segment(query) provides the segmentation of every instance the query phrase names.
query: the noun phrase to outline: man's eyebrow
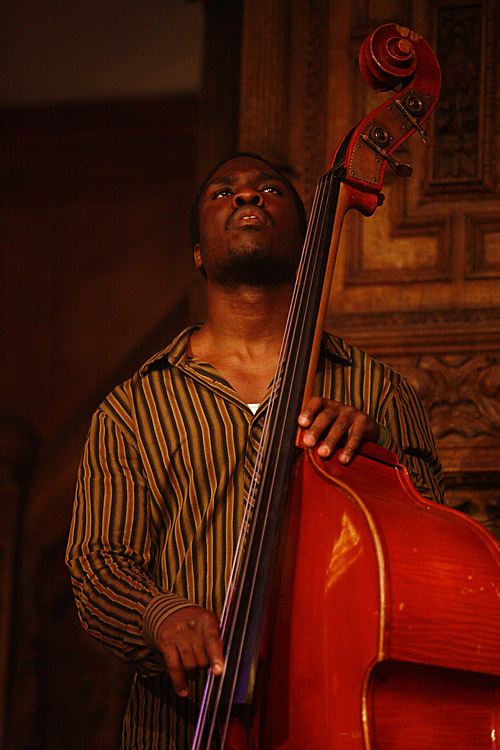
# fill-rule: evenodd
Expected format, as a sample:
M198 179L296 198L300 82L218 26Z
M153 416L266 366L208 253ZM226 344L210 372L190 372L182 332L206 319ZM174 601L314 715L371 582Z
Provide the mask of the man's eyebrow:
M224 185L233 186L238 180L238 174L231 174L224 177L215 177L208 181L205 190L215 185ZM257 181L270 180L279 182L284 185L286 184L284 179L275 173L261 172L255 175Z

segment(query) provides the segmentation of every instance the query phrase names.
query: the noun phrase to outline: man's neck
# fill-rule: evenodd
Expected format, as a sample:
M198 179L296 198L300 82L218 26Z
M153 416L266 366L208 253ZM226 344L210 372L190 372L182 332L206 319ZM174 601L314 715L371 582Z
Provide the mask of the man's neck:
M230 349L264 347L274 344L280 345L288 313L293 286L289 284L284 284L274 287L221 287L208 284L207 299L208 311L206 321L199 332L199 338Z
M260 403L276 369L292 291L291 285L266 288L246 287L215 289L209 285L207 297L208 303L208 316L203 326L192 334L189 346L189 353L198 359L210 363L220 372L247 403Z

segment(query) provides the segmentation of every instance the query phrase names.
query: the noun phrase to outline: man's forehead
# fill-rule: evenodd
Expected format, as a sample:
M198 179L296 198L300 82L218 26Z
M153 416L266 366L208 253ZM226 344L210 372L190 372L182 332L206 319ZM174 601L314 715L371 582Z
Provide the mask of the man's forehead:
M207 188L213 184L221 184L233 185L241 178L241 174L249 173L254 177L258 179L271 179L286 184L286 182L280 174L272 169L271 165L256 159L243 159L235 158L221 165L211 177L207 183Z
M242 172L248 172L248 170L244 170L236 169L228 174L214 175L207 184L208 187L214 184L234 185L239 181ZM281 183L285 184L285 181L277 173L259 170L251 170L252 176L259 180L269 180L278 181Z

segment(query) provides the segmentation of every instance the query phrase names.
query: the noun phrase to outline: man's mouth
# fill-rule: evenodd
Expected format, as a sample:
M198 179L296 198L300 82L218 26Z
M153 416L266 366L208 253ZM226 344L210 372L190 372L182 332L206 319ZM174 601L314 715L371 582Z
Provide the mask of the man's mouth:
M227 227L229 229L240 226L258 226L264 224L266 225L270 223L267 214L262 209L254 207L240 207L233 213L228 222Z

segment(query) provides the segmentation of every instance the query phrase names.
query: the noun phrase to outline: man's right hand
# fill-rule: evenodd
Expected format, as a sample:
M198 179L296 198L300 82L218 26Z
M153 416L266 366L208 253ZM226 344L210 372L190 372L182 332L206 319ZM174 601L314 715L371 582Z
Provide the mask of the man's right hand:
M224 663L223 653L218 620L215 614L197 606L191 606L180 609L166 618L160 626L157 635L157 645L163 656L167 669L175 690L179 696L185 697L188 695L187 674L201 668L212 667L213 673L217 675L222 674Z

